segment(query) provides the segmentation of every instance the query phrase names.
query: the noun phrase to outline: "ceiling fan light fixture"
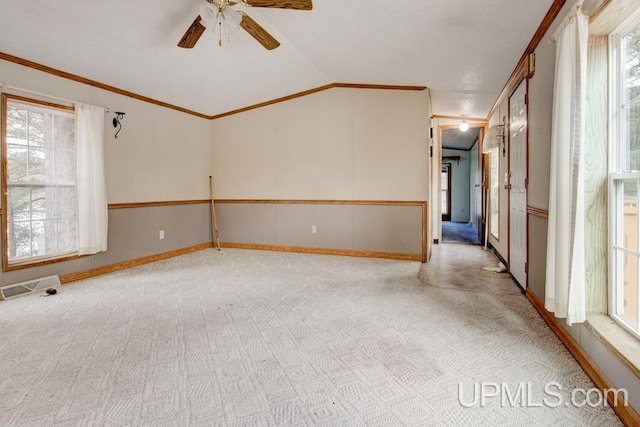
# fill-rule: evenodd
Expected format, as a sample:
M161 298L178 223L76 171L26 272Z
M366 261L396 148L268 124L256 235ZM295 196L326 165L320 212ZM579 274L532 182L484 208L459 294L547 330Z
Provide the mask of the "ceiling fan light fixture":
M267 50L272 50L280 46L279 42L266 30L244 12L235 10L232 6L239 4L246 7L269 8L299 10L313 10L312 0L201 0L200 13L186 31L178 43L178 47L186 49L192 49L207 29L215 34L217 31L219 39L219 45L222 46L223 33L229 40L229 34L241 28L244 30Z
M463 119L459 124L458 128L459 128L460 131L464 132L468 131L470 127L469 122L465 119Z
M229 41L229 34L240 30L240 24L242 20L242 15L227 4L219 5L205 1L201 7L201 11L200 15L202 19L201 23L205 28L213 33L218 35L219 39L219 45L222 46L223 35Z
M200 9L201 25L207 29L211 31L215 31L216 27L217 18L219 11L219 7L213 4L207 2L203 2Z
M223 20L227 27L227 32L237 32L240 28L240 23L242 20L242 14L235 10L230 7L224 7L222 10L222 15L218 18Z

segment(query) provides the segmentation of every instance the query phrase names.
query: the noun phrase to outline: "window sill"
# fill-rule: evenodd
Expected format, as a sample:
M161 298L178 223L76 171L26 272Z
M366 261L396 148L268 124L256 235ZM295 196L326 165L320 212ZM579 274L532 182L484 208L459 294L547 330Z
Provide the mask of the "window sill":
M3 271L7 272L31 268L41 266L52 264L60 262L69 261L85 257L88 255L78 255L77 253L73 253L57 257L46 258L42 258L35 260L29 260L21 262L14 262L7 265L3 270Z
M606 315L598 314L589 314L585 325L616 357L640 379L640 340L628 332L610 317Z

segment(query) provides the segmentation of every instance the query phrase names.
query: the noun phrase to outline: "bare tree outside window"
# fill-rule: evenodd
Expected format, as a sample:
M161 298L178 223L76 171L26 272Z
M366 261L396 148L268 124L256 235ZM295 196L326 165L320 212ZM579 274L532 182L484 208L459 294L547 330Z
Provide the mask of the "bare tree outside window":
M77 251L77 231L75 178L76 174L75 153L75 118L73 112L44 105L14 99L9 95L6 104L5 122L6 130L5 148L6 162L6 199L7 217L6 221L7 259L9 263L71 254Z

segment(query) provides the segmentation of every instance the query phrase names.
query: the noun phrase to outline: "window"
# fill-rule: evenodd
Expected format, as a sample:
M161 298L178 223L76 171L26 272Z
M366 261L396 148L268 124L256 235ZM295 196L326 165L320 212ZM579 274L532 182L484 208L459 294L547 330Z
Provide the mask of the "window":
M75 133L75 117L73 108L29 99L12 95L2 94L3 142L3 204L5 208L3 218L3 239L6 243L3 255L5 269L18 266L62 258L75 253L77 249L77 225Z
M640 201L640 112L640 19L633 18L629 23L625 23L611 36L612 56L612 134L610 186L610 240L611 248L610 271L611 282L609 304L610 315L634 334L640 336L639 286L640 270L640 217L637 212Z

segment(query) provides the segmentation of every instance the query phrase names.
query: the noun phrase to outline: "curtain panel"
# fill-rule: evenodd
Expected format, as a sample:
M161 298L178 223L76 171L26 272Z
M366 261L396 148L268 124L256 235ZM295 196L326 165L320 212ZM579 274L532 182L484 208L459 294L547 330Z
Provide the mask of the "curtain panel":
M567 325L584 322L586 317L585 300L584 187L585 126L586 122L585 108L587 68L588 18L581 11L582 2L578 2L575 8L555 33L556 47L556 69L554 86L550 170L549 216L545 297L545 308L560 318L566 318Z
M82 104L75 104L76 118L77 193L78 201L78 251L79 255L93 254L107 250L108 220L108 212L104 160L104 108Z

